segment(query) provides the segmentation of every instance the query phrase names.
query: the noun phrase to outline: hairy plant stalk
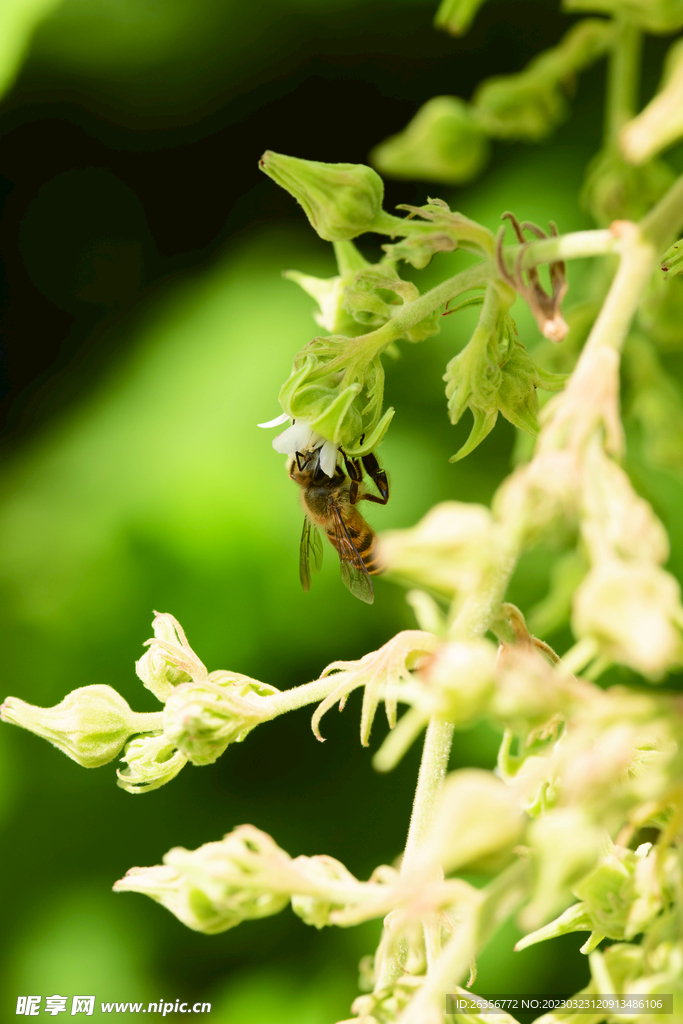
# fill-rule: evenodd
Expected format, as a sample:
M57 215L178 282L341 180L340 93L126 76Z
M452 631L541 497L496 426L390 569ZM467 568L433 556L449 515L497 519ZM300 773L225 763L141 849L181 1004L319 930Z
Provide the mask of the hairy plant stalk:
M261 706L265 715L264 720L273 719L288 712L323 700L331 694L338 684L336 677L332 674L303 685L262 698Z
M406 845L401 865L401 877L408 878L419 864L420 853L437 808L439 796L447 770L454 728L453 723L432 717L427 728ZM376 990L383 989L400 977L405 962L406 950L405 944L400 943L393 954L384 958L376 982ZM427 946L433 950L433 936L430 932Z
M482 588L468 595L449 629L449 635L454 639L475 639L483 636L488 632L504 598L511 578L516 567L520 552L519 538L502 525L500 549L495 565L491 568Z

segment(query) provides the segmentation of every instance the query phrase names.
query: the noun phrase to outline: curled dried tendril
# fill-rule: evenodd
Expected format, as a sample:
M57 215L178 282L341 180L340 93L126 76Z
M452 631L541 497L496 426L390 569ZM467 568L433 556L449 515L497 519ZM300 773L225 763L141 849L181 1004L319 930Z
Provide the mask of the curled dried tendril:
M527 280L524 280L522 268L524 257L528 243L524 235L525 230L532 232L539 240L549 237L540 227L529 221L519 222L513 213L507 211L502 215L502 219L509 219L517 237L522 246L518 254L513 272L508 272L503 252L504 226L500 229L496 243L496 252L498 269L501 276L528 304L544 337L555 342L562 342L570 329L561 314L561 305L568 287L564 262L559 261L550 262L549 268L552 291L550 295L543 289L538 271L534 266L526 270ZM550 222L551 236L557 236L557 230L554 223Z

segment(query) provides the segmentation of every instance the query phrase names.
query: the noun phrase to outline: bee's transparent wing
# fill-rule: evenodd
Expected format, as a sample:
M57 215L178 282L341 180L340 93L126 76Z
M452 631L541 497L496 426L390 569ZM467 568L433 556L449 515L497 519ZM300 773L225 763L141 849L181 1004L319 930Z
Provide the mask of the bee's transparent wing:
M311 574L320 572L323 558L323 546L322 539L315 525L305 516L300 547L300 579L304 591L308 592L310 588Z
M333 511L337 549L340 557L341 577L344 584L354 596L366 603L372 604L374 600L374 591L371 578L355 545L349 534L339 509L335 507Z

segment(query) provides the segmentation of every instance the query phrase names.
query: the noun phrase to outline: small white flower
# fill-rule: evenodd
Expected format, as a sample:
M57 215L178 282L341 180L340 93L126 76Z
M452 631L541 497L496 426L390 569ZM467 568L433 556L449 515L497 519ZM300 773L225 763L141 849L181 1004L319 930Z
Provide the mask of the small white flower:
M338 449L335 443L326 439L311 428L307 419L292 420L289 427L275 438L272 443L274 449L279 453L292 456L299 452L311 451L321 449L319 460L323 472L329 477L333 477L336 470ZM257 425L264 428L280 425L290 419L285 413L281 416L267 423Z

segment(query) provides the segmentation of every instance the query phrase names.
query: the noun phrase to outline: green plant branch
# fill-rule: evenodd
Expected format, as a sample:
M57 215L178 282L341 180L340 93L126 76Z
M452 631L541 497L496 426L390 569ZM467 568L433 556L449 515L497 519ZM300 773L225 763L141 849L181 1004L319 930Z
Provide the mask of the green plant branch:
M470 290L481 287L499 276L497 268L491 261L481 261L442 282L418 298L400 307L390 321L371 333L359 336L350 342L351 351L369 359L386 347L449 301ZM613 231L601 230L575 232L555 237L532 241L524 246L510 246L505 249L506 264L512 269L520 252L524 252L522 267L526 269L549 262L610 254L619 248L619 238Z
M582 378L584 364L589 363L595 350L606 347L621 351L633 318L639 305L643 289L656 263L658 250L644 238L643 230L625 221L624 226L624 244L618 268L607 296L584 347L571 383Z
M469 594L459 609L450 627L449 633L453 639L468 640L482 637L487 633L498 614L520 554L520 542L515 532L501 523L501 544L495 560L484 580L482 588Z
M406 845L401 866L401 877L408 877L418 866L421 851L438 806L438 800L448 766L454 728L451 722L434 717L430 721L427 728ZM405 945L398 945L394 953L384 957L374 990L379 991L396 981L402 973L406 953Z
M263 721L268 721L288 712L325 699L338 685L338 678L333 674L302 685L260 699L259 708L263 714Z
M370 334L355 339L354 345L366 346L371 351L380 351L387 345L399 339L408 330L425 319L431 314L449 301L463 293L486 284L494 272L492 265L487 261L482 261L449 278L411 302L401 307L390 321Z
M635 114L638 108L642 35L638 28L625 19L617 19L615 24L616 32L614 44L609 58L607 81L607 97L605 113L605 138L607 143L615 144L621 129Z
M569 233L562 235L531 241L523 246L518 245L505 247L504 253L508 269L513 270L519 254L523 249L521 268L525 270L546 263L610 254L615 251L619 240L610 229L596 229Z
M402 875L409 874L413 869L423 846L427 832L434 818L439 795L443 784L448 764L454 728L452 723L439 718L432 718L427 729L407 840L401 867Z
M643 238L655 246L658 255L671 241L677 237L683 224L683 175L681 175L662 198L643 219L640 223L640 227Z

